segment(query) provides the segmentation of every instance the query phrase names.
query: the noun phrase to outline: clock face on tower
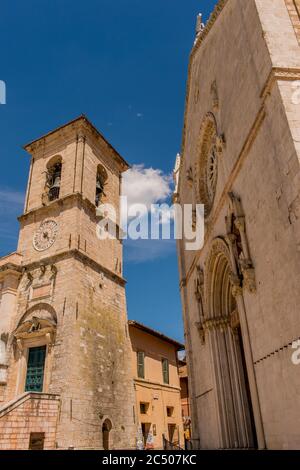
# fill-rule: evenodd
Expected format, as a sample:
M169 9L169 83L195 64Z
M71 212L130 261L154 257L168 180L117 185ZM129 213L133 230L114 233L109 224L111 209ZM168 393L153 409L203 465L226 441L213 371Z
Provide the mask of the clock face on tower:
M38 251L42 251L46 250L52 246L55 242L58 230L58 224L53 220L47 220L42 222L40 226L33 236L33 244L34 248Z

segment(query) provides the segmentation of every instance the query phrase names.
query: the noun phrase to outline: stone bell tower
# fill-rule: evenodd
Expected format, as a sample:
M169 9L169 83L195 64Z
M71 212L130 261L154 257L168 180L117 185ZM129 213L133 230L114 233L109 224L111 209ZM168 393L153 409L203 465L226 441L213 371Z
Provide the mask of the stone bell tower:
M96 237L97 207L100 203L111 203L119 212L119 199L122 173L129 167L123 159L83 115L82 116L24 147L32 156L24 213L20 218L20 233L18 249L9 271L14 283L12 292L14 297L13 309L5 315L0 311L2 333L5 333L6 375L2 385L3 406L0 410L0 439L6 439L6 448L73 448L77 449L128 448L133 447L135 435L133 387L130 366L130 346L127 323L125 284L122 274L122 242L116 238L100 240ZM29 418L24 424L22 432L26 439L11 438L11 446L3 430L8 421L14 419L20 408ZM0 259L0 275L9 260Z

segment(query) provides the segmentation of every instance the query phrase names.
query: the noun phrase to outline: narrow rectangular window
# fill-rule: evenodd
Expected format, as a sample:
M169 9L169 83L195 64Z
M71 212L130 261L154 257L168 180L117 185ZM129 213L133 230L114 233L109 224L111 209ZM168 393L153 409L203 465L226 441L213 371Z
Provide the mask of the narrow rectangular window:
M138 351L137 354L137 374L139 378L145 378L145 368L144 359L145 357L144 352L140 351Z
M44 370L45 364L46 350L46 346L30 348L28 354L27 369L26 380L25 391L39 392L43 392Z
M168 359L164 359L166 358L162 359L162 367L163 381L165 384L169 384L169 363Z

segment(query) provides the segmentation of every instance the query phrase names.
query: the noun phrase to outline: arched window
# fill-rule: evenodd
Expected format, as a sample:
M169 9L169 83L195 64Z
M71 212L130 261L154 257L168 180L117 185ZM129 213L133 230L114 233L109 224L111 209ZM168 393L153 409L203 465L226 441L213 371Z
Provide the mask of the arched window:
M102 200L103 196L105 196L104 188L108 177L105 169L102 165L98 165L97 169L96 184L96 190L95 203L96 207L98 207Z
M58 199L60 194L61 180L62 164L61 157L55 157L47 164L46 179L46 185L48 192L48 197L49 201L52 201Z
M105 450L109 450L109 438L110 432L112 428L112 424L110 420L108 419L107 419L103 422L102 429L103 448Z
M210 111L205 117L201 125L199 138L197 148L198 160L196 166L196 181L197 201L205 205L205 216L208 217L212 209L216 191L218 172L218 157L222 149L220 142L221 137L218 136L217 125L215 116Z

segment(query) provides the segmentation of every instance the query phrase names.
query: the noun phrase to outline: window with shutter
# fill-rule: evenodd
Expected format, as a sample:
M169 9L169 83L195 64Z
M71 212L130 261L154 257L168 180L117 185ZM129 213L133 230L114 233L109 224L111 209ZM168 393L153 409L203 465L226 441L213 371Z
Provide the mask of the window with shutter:
M138 351L137 354L137 374L139 378L145 378L145 374L144 357L144 352L140 351Z
M162 365L163 381L165 384L169 384L169 363L168 359L164 359L166 358L162 359Z
M43 388L44 371L46 352L46 345L41 347L35 347L29 349L27 366L27 369L25 391L42 392Z

